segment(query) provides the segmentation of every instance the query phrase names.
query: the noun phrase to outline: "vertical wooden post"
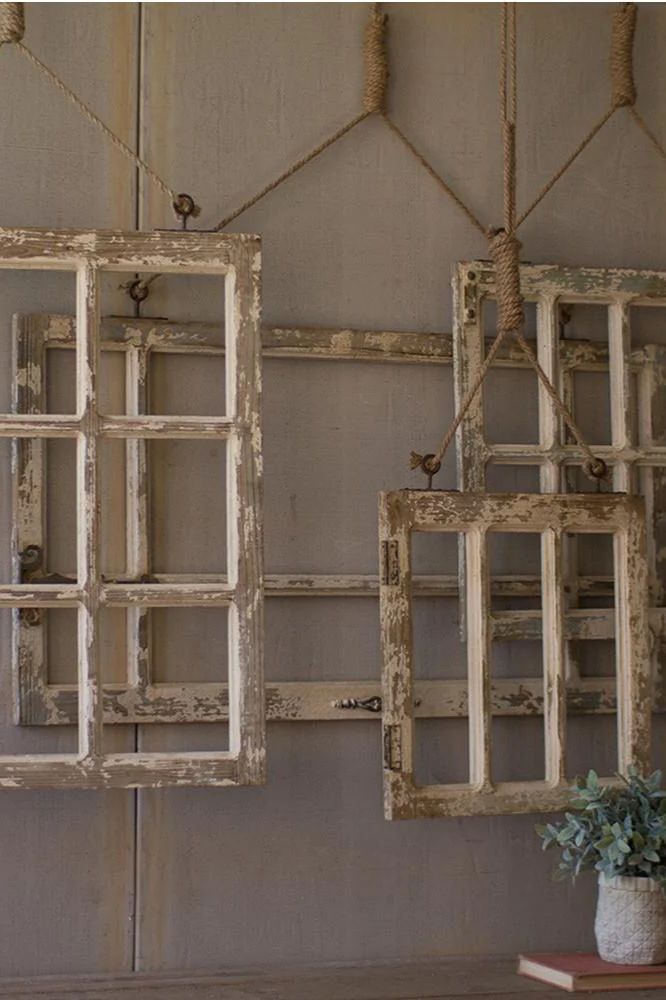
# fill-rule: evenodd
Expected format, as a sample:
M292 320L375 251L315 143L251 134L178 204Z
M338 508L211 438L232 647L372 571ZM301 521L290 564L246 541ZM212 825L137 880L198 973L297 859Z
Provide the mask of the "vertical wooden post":
M139 579L150 572L148 551L149 481L147 459L148 442L143 438L128 438L125 443L126 462L126 573L131 578ZM129 607L126 612L127 618L127 675L129 684L144 689L150 682L149 609L141 607ZM148 348L131 346L125 354L125 386L126 412L129 417L148 414Z
M542 590L542 637L544 684L545 778L550 785L557 786L565 783L566 767L566 690L564 645L564 608L562 582L562 534L554 529L548 529L541 536Z
M620 450L629 448L633 442L634 434L632 406L631 363L631 337L629 317L629 304L625 301L619 300L612 303L608 308L609 368L609 378L611 421L611 442L614 448ZM622 460L615 462L613 470L613 484L615 491L632 493L632 467L629 462Z
M12 438L11 442L13 475L12 576L15 583L20 583L24 572L20 554L30 546L42 550L42 568L48 565L46 522L46 459L47 441L40 438ZM16 609L12 610L12 645L14 701L14 720L17 725L35 725L44 722L43 702L47 685L47 609ZM15 376L12 380L12 411L17 414L43 413L46 408L46 382L47 350L41 330L32 318L15 317L13 327L13 364Z
M491 784L491 729L492 725L491 702L491 649L487 539L485 530L469 530L465 535L466 547L466 561L468 688L469 747L470 782L475 788L487 790Z
M229 584L234 587L234 599L228 611L229 659L230 751L239 757L239 782L249 784L263 783L265 771L265 730L263 680L263 579L262 466L260 416L261 381L260 284L260 250L257 244L236 255L234 266L225 279L226 391L227 416L233 420L234 428L227 441L227 572Z
M539 362L553 385L559 388L559 340L557 299L552 296L544 296L539 299L537 306L537 354ZM561 421L551 399L540 380L538 380L538 401L539 443L543 449L556 450L560 443L560 429ZM540 483L541 493L560 493L560 463L558 458L548 457L542 459L540 470Z
M99 288L97 267L89 262L77 268L76 301L77 329L76 358L76 385L77 411L80 421L77 443L77 577L83 598L78 610L78 634L79 758L88 763L94 762L102 755L102 705L99 654L98 614L100 600L99 521L98 390L99 356Z
M635 623L644 622L648 598L645 521L643 517L628 517L627 527L614 532L614 573L616 624L615 638L617 683L618 771L625 775L630 765L644 771L649 767L651 744L652 683L649 653L649 638L647 628L637 628Z

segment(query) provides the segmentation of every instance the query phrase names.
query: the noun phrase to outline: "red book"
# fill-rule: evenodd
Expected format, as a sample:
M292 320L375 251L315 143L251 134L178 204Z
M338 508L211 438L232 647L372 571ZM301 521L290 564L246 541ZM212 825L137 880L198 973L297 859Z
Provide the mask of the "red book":
M571 953L567 954L536 954L519 956L518 973L571 992L615 991L639 989L656 989L666 987L666 965L624 965L606 962L594 954Z

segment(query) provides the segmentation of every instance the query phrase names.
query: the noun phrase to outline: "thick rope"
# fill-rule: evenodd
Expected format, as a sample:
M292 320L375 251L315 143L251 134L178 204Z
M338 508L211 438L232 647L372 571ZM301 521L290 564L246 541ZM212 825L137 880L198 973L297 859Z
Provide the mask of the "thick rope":
M593 126L549 181L544 185L530 204L523 212L517 222L517 226L521 225L552 189L608 121L619 107L627 106L632 112L636 101L636 92L633 73L633 50L637 13L637 5L633 3L620 3L615 6L612 13L612 25L609 67L611 86L611 106ZM654 140L646 126L643 130Z
M454 201L475 228L485 236L486 228L450 186L432 166L426 158L418 151L410 140L388 114L383 113L382 118L394 134L399 138L402 143L449 197Z
M470 209L413 144L399 127L388 115L385 109L386 92L389 75L388 59L386 49L386 35L388 18L381 10L381 4L373 3L364 31L363 53L364 69L363 111L349 122L297 161L275 179L221 220L215 228L219 231L225 228L248 209L254 205L350 131L354 127L373 114L379 114L391 130L440 187L458 206L477 230L485 234L485 228Z
M417 465L422 465L427 473L435 474L439 469L444 456L469 410L486 377L488 371L498 351L509 331L500 329L493 342L476 377L463 398L457 413L443 438L439 447L435 453L427 459L413 452L414 460L411 464L414 469Z
M498 329L504 331L516 330L523 325L523 301L520 289L519 255L521 246L515 235L516 213L516 161L515 157L517 106L516 55L516 11L514 3L503 3L500 51L500 110L503 134L503 201L504 229L488 231L490 253L496 267L496 276L498 311Z
M612 89L612 103L614 107L631 106L635 104L636 98L636 91L633 73L633 48L636 23L637 7L636 3L620 3L614 8L612 18L612 33L609 65Z
M649 127L635 106L631 106L627 109L639 127L649 139L657 153L666 161L666 149Z
M84 102L62 81L58 75L47 66L21 41L16 41L16 48L97 128L121 151L123 155L153 180L174 205L178 203L179 195L174 189L170 188L158 174L93 112L91 108Z
M23 37L25 31L24 10L24 3L0 3L0 44L6 43L19 42Z
M540 364L535 354L520 330L517 329L511 332L533 368L556 409L560 414L580 448L587 457L586 471L591 477L599 479L605 477L607 470L605 462L594 454L569 410L563 402L553 384Z
M368 117L371 112L363 111L357 115L309 152L297 160L286 170L257 193L246 201L220 221L215 228L218 231L222 230L244 212L251 207L314 159Z
M521 327L524 321L523 302L520 287L519 257L521 245L516 236L501 228L491 234L489 240L490 255L495 265L497 294L498 320L498 330L512 331Z
M555 185L568 170L617 110L616 106L611 106L593 126L570 155L547 183L543 186L534 199L518 218L516 228L522 225L528 217L552 189Z
M516 43L516 12L514 3L503 3L502 29L500 48L500 101L503 138L503 179L504 225L507 233L513 233L515 228L516 204L516 174L515 141L517 110Z
M363 108L369 114L383 112L385 105L386 92L389 76L388 61L386 51L386 30L388 18L381 11L381 5L373 2L371 13L365 28L363 49L364 65L364 81Z

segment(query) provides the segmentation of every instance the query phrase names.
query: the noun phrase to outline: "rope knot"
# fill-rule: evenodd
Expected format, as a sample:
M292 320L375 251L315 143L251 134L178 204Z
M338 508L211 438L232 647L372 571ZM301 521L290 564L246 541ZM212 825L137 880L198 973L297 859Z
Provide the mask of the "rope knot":
M0 44L21 41L25 33L24 7L24 3L0 3Z
M386 27L388 19L386 15L381 12L379 3L373 3L371 13L365 28L363 49L364 63L364 83L363 106L367 113L383 112L384 108L389 71L386 50Z
M519 259L521 244L514 234L508 232L504 229L491 229L488 233L490 253L495 266L496 276L498 315L498 331L515 331L523 325L523 300L520 287Z
M612 17L612 33L610 53L610 71L612 91L612 102L614 107L633 106L636 101L636 91L633 74L633 50L637 11L637 5L633 3L620 3L615 6Z

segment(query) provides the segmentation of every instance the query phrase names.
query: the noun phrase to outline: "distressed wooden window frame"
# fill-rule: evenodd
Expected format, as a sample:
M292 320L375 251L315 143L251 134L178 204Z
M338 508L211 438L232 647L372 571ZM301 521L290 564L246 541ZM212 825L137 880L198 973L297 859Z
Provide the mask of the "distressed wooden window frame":
M263 575L261 514L260 355L260 241L254 236L223 234L92 232L0 229L0 269L65 270L76 274L76 415L28 412L0 415L0 436L25 439L67 437L77 440L77 578L75 583L16 583L0 586L0 606L22 609L74 607L78 615L78 753L0 756L0 788L53 786L76 788L140 787L176 785L241 785L262 783L265 769L265 735L263 673ZM228 750L154 753L105 753L103 749L103 704L99 662L98 611L103 606L121 606L136 610L156 606L211 606L225 608L229 618L229 746ZM124 439L129 446L147 438L218 438L227 441L227 583L200 584L162 583L104 583L99 565L99 441L106 437ZM97 391L100 350L100 273L108 271L140 272L148 269L176 273L219 275L225 282L226 416L217 417L140 415L132 409L122 416L99 413Z
M294 361L360 362L368 364L453 366L454 339L451 333L440 333L303 327L267 327L262 330L263 358ZM211 683L103 686L104 723L223 722L228 719L228 685ZM354 711L339 707L346 698L372 706L380 696L380 678L342 681L272 681L266 684L266 718L271 721L361 721L380 717L361 708ZM65 725L77 723L76 686L48 684L41 627L37 619L14 644L14 661L16 721L25 725ZM153 344L156 351L220 354L219 329L206 323L176 323L161 319L108 317L102 319L102 347L122 351ZM39 381L44 350L74 346L76 322L72 316L36 314L16 318L15 402L19 411L39 406ZM379 598L379 583L377 575L270 573L265 575L265 598ZM464 718L467 714L466 683L453 679L417 680L415 715L421 718ZM493 715L505 717L543 714L543 689L529 678L497 678L492 686ZM613 714L616 706L614 679L568 676L568 711L578 714ZM609 362L605 346L588 340L560 340L560 371L598 370ZM18 524L27 521L23 536L27 543L44 518L39 474L23 482L17 462ZM567 614L564 631L568 638L612 638L612 612L603 610L582 614L576 608ZM651 346L632 353L640 386L666 386L666 349ZM532 576L494 576L491 590L495 597L539 597L540 581ZM457 598L459 580L453 575L417 576L413 581L414 596ZM505 624L505 640L540 637L540 618L532 613ZM613 586L603 577L579 576L576 583L580 596L609 597ZM508 344L495 360L498 365L518 369L527 367L523 355ZM663 616L653 608L649 617L653 642L663 641ZM225 582L227 577L188 576L189 582ZM663 701L656 697L655 710L661 710ZM170 582L159 575L155 581Z
M625 773L630 764L645 768L650 758L651 692L647 627L647 572L644 504L642 498L621 494L496 494L403 490L380 494L379 527L382 578L380 599L383 661L383 719L385 812L388 819L461 815L517 813L556 810L565 806L570 782L565 773L567 700L565 679L562 541L565 532L613 534L617 696L618 770ZM414 672L411 609L411 538L417 532L453 532L464 538L467 568L465 586L470 779L468 783L419 785L414 780ZM541 534L545 780L493 783L491 755L492 714L490 664L491 641L508 612L491 612L486 535L492 531Z
M617 491L640 492L645 499L648 526L649 615L656 709L666 706L666 513L660 498L666 496L666 429L662 420L666 401L666 347L654 344L631 348L630 307L636 306L666 307L666 272L630 269L587 268L521 264L521 286L526 301L536 303L536 349L540 364L574 413L574 372L609 372L611 443L593 448L612 470L612 488ZM488 443L485 438L483 394L478 397L462 423L457 436L457 480L460 490L485 490L488 463L538 467L541 493L575 490L573 475L585 462L540 382L538 386L538 442L534 444ZM453 273L454 313L454 380L457 399L461 399L479 372L485 353L484 309L496 294L494 266L486 261L459 262ZM605 639L613 636L612 610L578 608L578 599L590 595L590 580L579 575L576 543L567 545L564 556L567 585L567 639ZM562 341L559 330L560 306L599 305L608 308L608 342ZM570 687L583 687L589 679L581 678L573 647L567 642L567 680ZM533 638L541 624L525 615L526 629L516 619L515 638ZM511 358L499 358L499 365L518 366L516 351L510 351ZM614 679L598 678L608 692ZM605 581L598 579L595 585L603 590Z

